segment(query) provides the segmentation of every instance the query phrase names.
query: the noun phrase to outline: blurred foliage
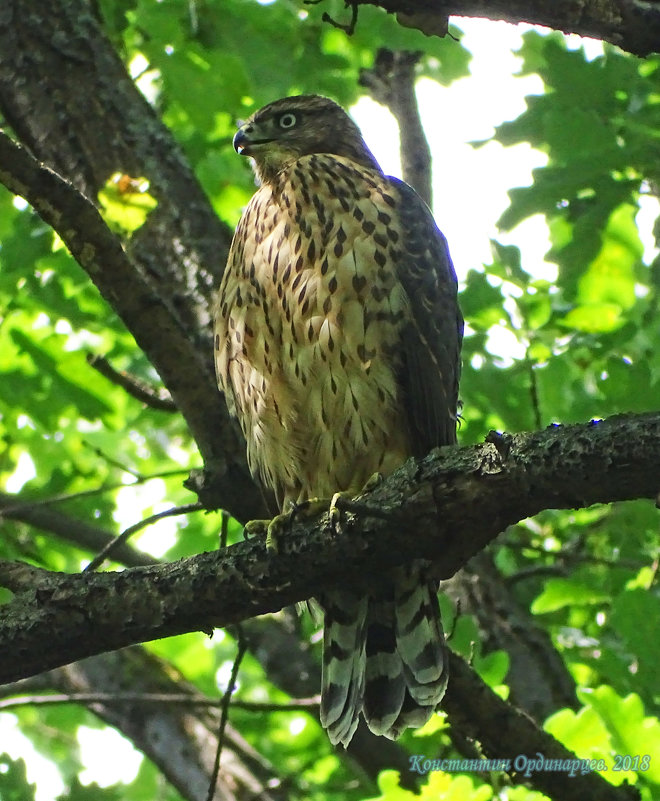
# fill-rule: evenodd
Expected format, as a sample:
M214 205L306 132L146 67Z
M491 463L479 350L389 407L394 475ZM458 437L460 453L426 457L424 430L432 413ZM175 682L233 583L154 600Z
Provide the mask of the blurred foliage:
M112 229L121 234L131 234L146 222L148 214L156 208L157 202L148 192L148 180L141 178L131 178L116 172L107 182L99 193L98 198L102 208L105 222Z
M0 797L5 801L34 801L35 793L35 785L28 782L27 777L25 764L23 760L13 760L5 753L0 755Z
M529 187L513 188L500 224L504 230L537 213L546 216L558 280L542 280L523 268L520 250L492 241L492 262L468 274L461 295L469 328L464 351L462 443L479 442L489 429L516 431L630 411L658 410L660 394L660 263L645 264L637 222L640 196L657 194L660 174L660 59L638 60L610 47L590 62L581 50L568 50L561 36L529 32L520 51L522 74L540 74L546 91L528 98L526 112L499 127L494 138L506 145L525 141L549 156ZM0 490L21 503L43 503L113 533L164 508L194 500L181 481L200 459L179 416L146 407L90 367L86 354L102 354L116 368L158 387L159 378L133 339L50 230L19 200L0 190ZM424 37L374 8L362 7L354 37L323 23L316 8L284 0L262 4L249 0L99 0L108 33L140 87L182 145L217 213L232 225L253 189L252 177L230 148L236 120L274 97L297 92L325 92L347 106L358 98L358 70L370 66L379 45L425 51L419 73L446 84L468 74L469 53L456 41ZM559 512L549 510L510 529L499 541L495 559L522 602L550 634L579 686L580 710L559 710L547 723L548 730L583 757L604 757L609 781L636 781L645 800L660 794L657 666L660 654L655 628L660 617L657 575L658 517L650 502ZM317 723L300 712L253 713L234 708L231 720L250 744L292 779L291 798L405 800L410 798L540 801L542 795L486 775L428 774L419 796L401 788L396 773L382 773L377 792L357 780L352 766L333 752ZM38 751L57 765L68 789L60 800L180 798L159 783L156 769L145 759L135 780L106 789L82 786L77 777L83 767L75 742L79 726L101 725L83 708L59 706L15 710L15 719ZM228 677L237 645L220 631L212 640L193 634L147 645L204 691L216 696ZM133 542L146 551L170 560L217 546L218 514L166 519L140 533ZM3 519L0 558L20 558L55 570L78 571L91 554L20 523ZM469 657L484 679L506 697L507 654L480 652L476 622L462 614L455 622L452 646ZM104 191L108 220L131 232L142 222L150 196L126 198L110 185ZM239 695L244 700L283 702L287 696L270 684L259 663L248 655L241 665ZM443 716L402 739L412 753L455 755ZM8 801L34 798L22 762L0 757L0 796ZM493 356L492 337L502 330L515 341L522 356ZM649 767L614 772L615 756L654 754ZM348 12L335 0L323 6L335 20L344 21ZM306 638L314 635L314 623L305 617L300 623ZM239 526L230 524L230 541L240 536Z

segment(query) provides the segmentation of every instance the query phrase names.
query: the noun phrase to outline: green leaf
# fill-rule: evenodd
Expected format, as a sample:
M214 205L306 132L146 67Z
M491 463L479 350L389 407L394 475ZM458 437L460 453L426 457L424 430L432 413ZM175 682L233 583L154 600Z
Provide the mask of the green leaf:
M0 754L0 798L4 801L34 801L36 789L36 785L28 783L25 764L22 759L12 760L7 753Z
M378 777L378 786L381 794L371 799L367 799L364 801L414 801L416 795L409 790L401 788L399 782L399 773L392 770L381 771Z
M470 270L467 276L465 287L461 294L461 307L465 316L469 319L471 327L486 330L506 319L502 308L503 296L500 288L492 285L485 273Z
M637 681L644 686L649 697L653 697L657 692L657 669L660 662L660 644L658 640L656 623L660 618L660 599L652 593L641 589L633 589L621 593L613 599L610 620L610 624L633 655Z
M143 178L133 178L115 172L99 192L98 198L103 210L103 217L110 228L131 234L143 225L149 215L157 206L157 200L148 193L149 182Z
M583 690L579 693L581 700L587 700L608 729L613 750L619 756L650 755L647 769L643 771L645 780L660 786L660 765L655 757L660 753L660 723L657 717L646 717L641 699L634 693L622 699L611 687L602 686L592 691ZM610 780L615 776L618 784L632 777L629 771L613 771Z
M22 353L31 358L41 377L44 391L57 393L68 404L73 404L81 415L91 420L99 418L111 411L111 407L100 397L86 389L84 385L74 382L62 372L54 357L44 348L39 345L18 329L11 329L10 334L11 338Z
M589 303L577 307L557 321L559 325L570 329L587 333L603 333L615 330L623 325L622 310L618 304L612 303Z
M524 288L529 283L530 277L528 273L523 270L522 266L520 249L512 245L504 245L494 239L490 240L492 250L497 260L492 264L487 267L487 272Z
M554 612L567 606L600 604L608 600L607 594L597 588L573 579L552 578L547 581L541 594L536 598L531 607L531 612L536 615Z
M641 261L643 248L635 222L637 207L627 204L619 207L613 211L603 232L601 249L580 280L578 287L578 299L586 304L610 304L622 310L631 308L635 302L636 271Z
M431 769L428 775L428 781L421 789L419 794L403 788L399 784L400 778L398 772L391 770L387 770L380 773L378 779L378 786L382 794L364 801L491 801L493 794L492 788L484 784L478 785L476 780L469 776L453 774ZM420 764L424 766L426 758L421 756ZM434 761L429 759L429 763Z
M502 650L488 652L485 656L479 656L476 660L474 665L481 678L491 687L496 687L504 682L510 666L510 660L508 654Z
M594 690L578 690L578 696L585 706L576 713L566 708L547 720L544 728L583 759L602 759L605 764L604 776L613 784L618 785L626 781L634 783L640 775L648 783L660 784L660 766L654 758L660 751L660 723L656 717L646 717L641 699L633 693L622 699L611 687L603 685ZM628 763L621 760L627 756L637 760L637 772L624 768Z
M583 759L592 759L605 758L611 751L610 737L604 722L591 706L587 705L580 709L577 713L570 709L564 709L554 714L545 722L544 727L547 731Z

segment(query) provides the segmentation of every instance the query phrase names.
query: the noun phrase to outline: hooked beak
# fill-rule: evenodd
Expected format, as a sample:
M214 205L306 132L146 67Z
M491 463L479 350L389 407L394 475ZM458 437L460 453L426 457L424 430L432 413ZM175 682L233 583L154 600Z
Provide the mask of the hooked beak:
M239 128L233 139L233 145L236 152L240 155L248 156L252 155L251 150L252 146L263 144L273 141L271 138L265 138L257 139L252 137L255 133L254 125L248 124Z
M248 155L244 152L247 147L249 143L249 138L247 134L243 128L240 128L236 133L233 139L233 146L236 152L240 155Z

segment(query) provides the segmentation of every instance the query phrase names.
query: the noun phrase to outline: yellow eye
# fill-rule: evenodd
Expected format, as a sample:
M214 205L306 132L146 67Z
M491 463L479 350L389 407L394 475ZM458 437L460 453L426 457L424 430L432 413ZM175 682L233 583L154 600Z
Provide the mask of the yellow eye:
M281 115L278 119L278 124L280 128L284 129L288 129L292 128L297 124L298 120L295 114L290 112L286 112Z

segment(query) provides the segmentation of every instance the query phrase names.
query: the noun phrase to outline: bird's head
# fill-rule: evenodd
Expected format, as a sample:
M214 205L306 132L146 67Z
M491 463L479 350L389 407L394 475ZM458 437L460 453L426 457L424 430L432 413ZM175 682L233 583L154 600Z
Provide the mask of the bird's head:
M235 150L241 155L249 156L254 159L256 172L262 182L270 182L279 173L302 156L320 153L324 153L347 157L366 167L380 171L380 167L366 145L358 128L345 111L331 99L315 95L300 95L281 99L267 105L256 112L240 126L233 140Z

